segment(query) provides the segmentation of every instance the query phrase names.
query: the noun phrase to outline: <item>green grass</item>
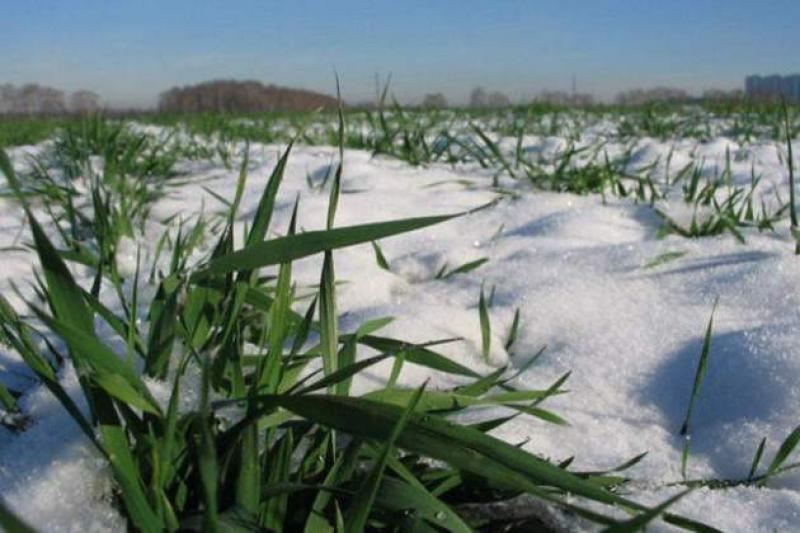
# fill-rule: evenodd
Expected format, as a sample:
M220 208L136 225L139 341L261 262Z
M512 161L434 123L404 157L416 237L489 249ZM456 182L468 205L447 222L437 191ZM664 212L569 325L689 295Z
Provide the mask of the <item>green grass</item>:
M0 296L0 340L17 352L78 425L112 470L114 503L131 528L146 531L256 529L287 531L437 530L464 531L503 525L500 516L468 517L458 511L463 504L507 500L524 493L613 530L635 530L660 517L678 527L702 531L705 526L666 511L675 499L650 508L621 495L628 479L618 474L643 459L640 455L607 472L577 472L488 435L516 416L529 416L557 425L568 423L545 402L563 393L568 374L535 390L516 389L506 367L484 377L436 352L440 339L418 344L379 335L389 318L366 322L352 331L340 331L336 297L335 250L371 242L379 268L392 269L378 242L465 215L426 216L347 227L336 226L345 146L418 164L472 165L485 169L492 188L501 194L501 177L541 190L590 194L654 205L674 186L688 205L711 207L711 222L696 219L685 229L663 214L666 231L693 238L729 232L739 238L743 228L773 229L788 208L771 211L755 202L756 176L748 188L730 186L730 159L721 174L706 178L698 165L687 166L665 183L656 182L652 168L630 171L630 152L612 160L602 146L576 148L581 129L620 110L597 108L578 115L535 106L489 114L460 110L425 113L390 104L387 87L377 110L304 115L159 117L149 119L173 127L173 135L157 140L124 123L96 118L77 123L31 123L30 133L6 138L37 140L54 135L53 148L18 176L2 151L0 167L11 188L5 195L19 202L31 229L42 275L35 280L40 298L29 301L30 316L21 316ZM202 214L163 232L150 263L138 264L134 278L120 274L116 255L120 239L142 237L153 203L184 178L175 168L182 161L208 160L240 171L234 198L217 197L222 214ZM326 229L297 232L298 204L283 237L267 239L284 171L294 142L339 145L338 161L320 189L330 187ZM689 136L701 139L716 127L707 113L694 113L677 121L668 109L625 110L617 134L620 138ZM290 142L267 182L242 239L233 239L248 173L248 150L238 154L237 141ZM800 441L800 429L790 434L766 468L761 468L763 442L743 483L759 485L797 466L786 461ZM396 386L406 362L458 377L463 384L447 390L409 389ZM318 285L308 299L298 294L292 275L294 261L313 255L323 256ZM393 362L387 386L363 396L352 396L352 379L384 360ZM523 135L561 135L573 141L547 162L523 151ZM491 292L487 297L482 286L477 308L483 358L491 357ZM65 359L77 369L87 413L78 408L57 379ZM712 329L709 322L684 428L689 433L692 410L708 367ZM507 410L509 414L474 425L458 424L454 415L489 405ZM719 110L719 115L758 114L744 137L775 124L775 110ZM435 277L444 279L477 271L488 259L479 258L452 268L445 265ZM681 485L723 488L739 481L690 479L686 447ZM190 382L198 382L201 401L194 409L180 410L179 399ZM80 286L67 265L78 262L94 273L91 286ZM8 413L22 416L14 392L2 387L0 401ZM41 333L63 342L64 350L43 351L33 339ZM518 338L521 311L517 309L504 346L510 351ZM147 381L161 382L171 391L166 403L153 398ZM0 505L0 525L11 528L22 526ZM103 290L112 290L120 309L103 306ZM678 258L679 252L655 257L647 269ZM54 231L46 233L35 213L45 213ZM139 304L147 304L147 324L136 321ZM88 177L89 201L76 185ZM782 132L791 137L794 126L786 115ZM503 135L515 141L511 151L497 139ZM113 333L111 338L98 335L97 322ZM94 156L104 156L103 170L93 168ZM147 284L153 297L147 302L139 294ZM210 252L200 254L201 244L214 239ZM369 358L358 357L366 347L374 352ZM53 179L54 168L66 179Z
M343 524L349 532L378 527L392 529L433 527L456 531L471 530L453 507L460 489L504 495L528 493L606 525L617 523L610 515L589 509L574 496L635 513L651 513L650 509L613 493L587 476L579 476L488 435L482 430L448 421L450 414L483 405L496 405L558 423L562 419L538 406L550 396L561 393L562 379L544 390L516 390L504 382L502 370L450 391L405 390L392 386L360 398L348 395L351 378L381 360L394 357L438 370L474 375L428 348L373 335L385 322L365 324L354 334L338 333L332 250L447 221L451 217L430 217L344 228L334 228L340 170L331 189L328 229L297 234L292 224L285 237L264 241L284 166L279 163L269 181L241 249L233 249L233 223L247 172L243 163L238 193L230 203L228 222L210 256L190 275L184 262L174 259L150 306L150 327L146 336L130 313L117 314L100 306L97 286L91 292L78 285L65 263L71 256L58 250L40 226L11 167L3 167L28 216L43 276L40 288L47 306L31 301L29 307L50 334L61 339L68 350L61 355L76 367L89 411L86 415L73 403L56 378L57 367L30 342L32 326L15 314L2 318L2 331L41 381L49 387L112 468L117 505L131 528L143 530L258 528L319 531ZM304 318L292 311L291 267L293 260L315 253L325 254L319 293L319 321L314 320L313 304ZM200 373L201 402L196 410L179 411L178 402L187 375ZM94 328L99 317L126 343L131 364L120 358ZM168 382L172 392L165 406L154 399L142 377ZM354 356L361 343L379 350L379 355L362 361ZM133 309L137 292L117 291L125 309ZM271 265L279 266L277 277L264 281L258 270ZM301 371L322 359L322 371L301 379ZM184 257L185 239L174 239L173 258ZM115 224L109 211L94 210L102 225ZM308 345L308 331L320 331L320 343ZM121 169L137 176L138 163L130 161ZM424 459L437 459L439 466L431 466ZM132 370L141 363L144 376ZM255 354L244 346L258 346Z
M41 142L50 137L60 128L67 124L73 123L77 119L58 118L15 117L11 118L5 117L0 117L0 149L24 145L31 145Z

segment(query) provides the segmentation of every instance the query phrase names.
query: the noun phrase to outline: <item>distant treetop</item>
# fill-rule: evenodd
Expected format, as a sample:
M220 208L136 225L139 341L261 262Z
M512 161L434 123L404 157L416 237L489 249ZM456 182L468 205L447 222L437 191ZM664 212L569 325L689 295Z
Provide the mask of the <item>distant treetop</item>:
M34 84L28 84L18 87L10 84L0 85L0 114L19 115L60 115L68 113L79 113L83 114L95 112L100 109L100 99L98 95L90 91L80 90L70 94L68 100L65 92L55 88Z
M160 95L159 104L159 111L188 113L199 112L253 112L283 110L296 111L320 108L336 108L337 100L331 96L307 90L267 85L257 81L216 80L188 86L174 87Z

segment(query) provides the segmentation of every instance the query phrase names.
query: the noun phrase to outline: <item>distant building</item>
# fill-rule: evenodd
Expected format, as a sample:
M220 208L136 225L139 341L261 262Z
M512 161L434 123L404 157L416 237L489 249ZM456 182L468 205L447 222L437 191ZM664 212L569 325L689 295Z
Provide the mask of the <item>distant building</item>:
M748 97L755 100L776 100L782 97L788 102L796 103L800 102L800 74L785 76L776 75L764 76L754 75L746 77L745 82L745 91Z

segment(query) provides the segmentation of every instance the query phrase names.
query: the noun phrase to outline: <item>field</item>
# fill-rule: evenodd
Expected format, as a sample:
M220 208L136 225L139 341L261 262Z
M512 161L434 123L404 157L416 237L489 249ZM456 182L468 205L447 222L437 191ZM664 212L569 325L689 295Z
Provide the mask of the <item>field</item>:
M271 529L290 531L389 531L672 530L790 531L800 522L800 350L800 246L793 190L800 119L799 110L777 106L666 106L575 109L535 106L489 111L404 109L388 102L377 110L240 116L153 116L0 122L0 257L0 495L0 525L51 530Z

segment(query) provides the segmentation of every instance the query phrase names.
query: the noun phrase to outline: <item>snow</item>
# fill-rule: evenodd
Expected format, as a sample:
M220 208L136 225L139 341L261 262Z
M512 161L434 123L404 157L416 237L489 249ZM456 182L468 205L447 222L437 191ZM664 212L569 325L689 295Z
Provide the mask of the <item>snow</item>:
M714 302L718 297L708 374L693 419L689 478L745 478L759 441L766 436L765 463L798 422L800 411L800 285L800 266L785 222L773 233L744 232L747 244L738 244L730 234L694 240L673 236L657 239L660 221L649 206L622 199L531 191L524 183L502 182L520 194L493 207L427 229L380 242L393 271L379 269L369 244L335 252L338 297L343 331L351 331L365 320L389 315L396 318L382 333L417 342L460 336L466 340L438 348L462 364L484 373L504 364L516 369L546 345L545 355L517 379L519 387L544 388L569 370L568 393L544 404L571 423L563 428L522 416L494 431L496 436L558 461L575 455L574 470L597 470L613 467L646 450L648 456L631 470L633 497L647 503L661 502L680 489L663 486L679 480L683 438L678 435L692 387L703 335ZM11 508L36 527L50 531L121 529L124 523L110 504L110 472L45 388L32 387L21 402L32 424L16 435L0 428L0 492ZM404 217L459 212L488 203L496 197L486 171L471 167L411 167L402 162L348 149L337 226ZM800 472L773 479L767 488L699 489L680 501L674 511L729 531L792 530L800 523ZM686 139L670 142L639 138L631 165L645 166L660 160L660 175L670 150L672 174L690 161L704 161L709 175L724 165L727 149L731 154L734 183L750 183L751 164L764 178L760 191L785 186L786 172L778 156L781 146L767 140L741 144L720 136L707 143ZM143 257L150 255L163 228L157 221L179 212L186 217L223 208L203 187L232 198L237 174L221 166L186 162L185 168L195 179L155 203L145 236L122 245L123 272L131 273L138 245L144 246ZM296 195L301 197L299 227L306 230L324 227L328 192L310 190L306 179L323 180L336 149L298 146L289 161L271 230L275 236L285 231ZM249 219L282 147L253 145L242 219ZM30 251L4 251L0 288L11 299L10 283L25 287L35 260ZM0 247L18 246L28 238L16 205L0 199ZM481 285L495 293L490 313L493 338L490 364L482 361L478 306ZM18 385L27 381L21 361L0 347L0 375L5 383ZM431 377L430 387L453 386L455 380L407 364L399 382L411 386ZM526 151L552 157L567 146L564 138L526 136ZM300 286L318 284L319 257L298 261L294 274ZM376 388L389 375L390 361L354 381L356 394ZM452 268L485 256L490 262L467 274L437 281L435 275L445 263ZM509 354L502 348L517 307L522 313L519 338ZM649 269L644 266L666 252L684 252L683 256ZM75 375L67 364L60 379L77 398ZM11 153L19 168L24 168L24 154L45 148L27 146ZM603 135L601 123L580 142L589 146ZM691 218L676 195L670 213ZM493 413L485 408L470 416L483 419ZM611 143L606 149L622 153L626 147ZM466 178L476 185L467 189L456 181Z

